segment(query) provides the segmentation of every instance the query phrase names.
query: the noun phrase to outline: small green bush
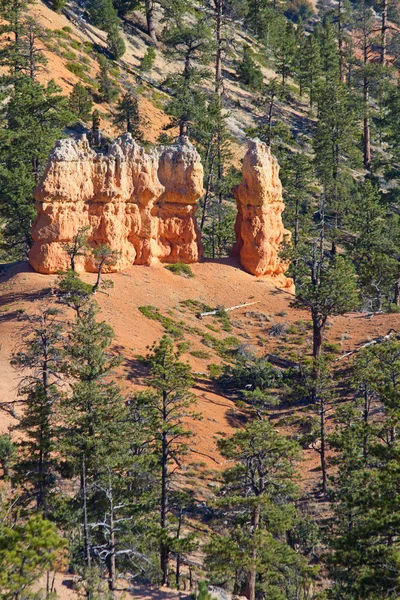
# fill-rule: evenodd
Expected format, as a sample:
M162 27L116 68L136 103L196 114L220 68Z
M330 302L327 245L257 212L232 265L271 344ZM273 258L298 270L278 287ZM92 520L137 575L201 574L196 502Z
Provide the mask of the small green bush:
M138 309L143 315L152 320L155 320L161 323L164 328L166 332L176 339L181 339L185 336L181 325L169 317L162 315L158 308L151 305L147 305L138 307Z
M210 358L210 354L202 350L194 350L196 351L191 351L190 354L194 357L202 359L208 359Z
M64 58L69 61L75 61L77 57L76 58L76 54L72 51L70 50L66 50L62 52L63 59Z
M190 266L186 264L177 262L179 263L177 263L171 264L166 266L165 268L177 275L188 278L192 278L195 276L194 275Z
M224 389L241 390L253 390L257 389L261 391L275 387L282 376L282 372L275 368L264 358L255 357L253 360L244 360L240 358L232 365L225 365L222 374L219 378L219 383Z
M141 72L148 72L152 70L156 56L156 52L154 47L150 46L147 50L141 61L140 68Z
M250 47L246 45L243 48L243 53L241 61L237 65L237 71L239 79L241 82L253 89L259 89L263 84L263 75L259 65L258 65L254 59L254 54Z
M67 69L69 70L78 77L83 77L85 74L85 70L84 66L80 63L69 61L66 64Z
M340 345L336 343L324 342L322 346L324 352L332 354L339 354L341 351L341 349Z
M222 371L222 366L214 363L212 363L207 366L207 367L209 374L211 378L216 379L221 375Z

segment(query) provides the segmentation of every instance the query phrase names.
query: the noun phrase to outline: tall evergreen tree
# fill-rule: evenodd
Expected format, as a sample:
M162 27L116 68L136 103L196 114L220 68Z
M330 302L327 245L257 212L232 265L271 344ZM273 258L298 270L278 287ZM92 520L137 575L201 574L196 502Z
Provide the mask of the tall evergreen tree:
M6 246L11 256L21 257L32 244L30 230L35 214L32 191L42 172L49 153L56 139L62 136L62 129L71 119L71 114L67 108L67 99L60 94L60 89L51 80L45 87L26 76L10 94L8 101L3 107L3 118L0 133L0 214L6 223L4 231Z
M169 560L174 538L171 534L171 497L175 475L175 470L172 465L180 465L181 458L188 450L187 442L191 435L184 422L186 416L196 416L192 409L195 399L190 390L193 381L190 372L190 366L180 361L180 352L174 350L173 343L169 337L163 336L158 345L152 346L152 351L148 358L148 363L150 370L149 384L153 391L138 395L136 401L139 411L147 416L149 436L153 441L153 453L157 457L160 481L159 510L160 542L160 565L162 576L161 582L165 585L170 583Z
M217 584L229 582L235 594L245 594L248 599L252 600L261 592L269 598L305 598L303 585L308 576L306 562L286 543L285 534L294 524L296 513L293 502L296 492L293 482L294 473L293 464L299 453L299 446L278 433L267 420L257 420L231 436L218 442L219 449L223 456L234 464L226 469L217 503L217 523L214 534L207 548L206 566L212 581Z
M56 418L61 391L62 375L62 342L64 330L58 310L47 308L40 315L29 318L29 322L23 333L23 343L14 355L12 363L23 374L18 395L22 398L22 412L16 429L22 433L22 438L18 445L19 454L15 468L17 481L22 484L26 502L29 503L33 497L36 503L37 509L48 515L51 498L56 481L55 435Z

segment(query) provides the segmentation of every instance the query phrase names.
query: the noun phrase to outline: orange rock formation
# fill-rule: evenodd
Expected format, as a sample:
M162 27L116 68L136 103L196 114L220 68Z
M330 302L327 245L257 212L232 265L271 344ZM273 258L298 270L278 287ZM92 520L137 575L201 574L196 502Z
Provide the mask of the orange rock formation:
M265 144L256 139L248 141L248 149L243 161L242 174L242 182L232 190L237 202L238 211L235 228L237 242L234 251L240 255L240 261L245 270L256 276L266 275L273 276L280 276L286 271L287 265L278 257L279 248L285 236L290 236L290 232L284 228L281 215L285 207L282 198L282 186L279 176L279 166L277 161ZM290 286L293 282L289 279L284 282L286 286Z
M179 138L174 145L147 152L133 140L130 134L125 134L111 144L107 153L96 152L91 149L85 135L78 141L67 139L57 142L42 179L34 193L38 215L32 228L33 246L30 253L30 263L35 270L42 273L54 273L69 267L69 260L63 244L72 240L80 228L88 227L89 244L92 248L103 243L120 253L117 263L108 269L118 271L132 264L150 264L154 261L196 263L202 255L200 235L195 218L197 202L203 194L203 170L198 153L186 137ZM93 259L89 254L76 260L77 270L95 271Z
M202 246L195 216L198 201L203 194L203 170L198 153L185 136L179 138L175 144L147 152L133 140L130 134L124 134L113 142L106 153L93 151L84 135L79 141L68 139L58 141L51 155L42 180L34 192L38 214L32 228L33 246L30 253L30 261L33 268L40 273L54 273L69 267L69 259L64 246L73 239L79 229L87 228L89 245L93 247L104 244L119 252L118 261L107 269L118 271L132 264L151 264L155 261L193 263L202 258ZM265 144L257 140L250 140L243 164L243 181L233 190L237 201L238 213L235 227L237 240L236 249L245 270L257 276L263 275L278 276L276 284L287 287L293 283L282 276L287 267L278 257L279 247L285 235L290 235L283 227L281 214L284 209L278 163ZM77 270L93 272L96 268L91 253L75 260Z

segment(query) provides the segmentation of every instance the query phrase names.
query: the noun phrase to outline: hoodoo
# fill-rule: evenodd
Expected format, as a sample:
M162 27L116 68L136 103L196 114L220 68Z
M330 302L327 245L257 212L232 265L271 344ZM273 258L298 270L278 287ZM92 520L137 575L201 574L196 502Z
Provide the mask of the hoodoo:
M242 182L234 188L233 192L237 202L238 212L235 226L236 238L236 245L233 251L239 254L242 266L253 275L260 276L264 275L277 276L282 275L288 267L279 257L279 248L285 237L290 238L290 232L284 228L281 214L285 207L282 198L282 186L279 176L279 164L265 143L256 139L248 141L248 149L243 161L242 174ZM291 285L291 280L287 280L287 284Z
M203 170L198 153L186 137L180 137L174 145L147 152L133 140L130 134L124 134L113 142L106 153L93 151L85 135L78 141L70 139L58 141L50 156L43 178L34 193L38 215L32 228L33 246L30 253L30 263L35 270L42 273L54 273L69 266L64 244L72 240L80 228L88 227L88 244L93 247L104 243L120 253L117 262L109 270L118 271L132 264L150 264L154 261L196 263L202 255L200 235L195 218L198 199L203 195ZM95 271L93 260L89 254L77 259L77 270Z
M44 175L34 193L38 215L32 227L33 246L30 253L30 264L39 273L53 273L66 269L70 264L64 245L71 241L80 229L86 228L89 246L94 247L104 244L119 252L117 262L107 268L116 272L133 264L149 265L158 261L169 263L177 262L194 263L201 259L203 250L195 216L197 204L203 193L203 169L198 152L185 136L179 137L175 144L147 152L133 140L130 134L124 134L111 144L106 152L92 150L85 135L78 140L67 139L58 141L50 156ZM285 236L290 235L283 225L281 214L284 209L278 163L266 145L258 140L250 140L243 164L243 182L233 190L238 208L235 251L239 254L242 266L253 275L282 276L287 267L279 258L279 247ZM76 259L76 270L92 272L96 270L91 253ZM282 277L279 285L291 285L291 281Z

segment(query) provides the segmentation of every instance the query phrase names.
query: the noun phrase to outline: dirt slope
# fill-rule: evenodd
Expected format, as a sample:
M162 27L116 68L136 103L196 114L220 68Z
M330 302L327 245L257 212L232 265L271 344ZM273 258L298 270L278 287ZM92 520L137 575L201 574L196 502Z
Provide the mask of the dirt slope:
M221 358L211 349L204 345L204 333L211 334L220 340L233 335L260 353L284 351L282 339L268 336L268 329L276 323L288 325L308 321L308 313L291 308L292 293L276 288L271 281L264 278L258 279L244 272L233 259L193 264L194 279L186 279L171 273L161 265L152 267L134 266L124 272L110 275L115 285L108 296L101 293L95 297L101 308L100 316L114 327L116 334L114 350L125 357L118 379L127 396L144 384L143 372L136 358L138 354L145 354L148 346L160 338L164 330L159 322L148 319L137 308L151 304L185 328L185 340L191 345L186 356L197 376L194 391L198 401L198 409L202 414L202 420L190 423L193 434L187 468L195 483L199 468L203 475L204 494L212 487L216 472L226 466L216 448L216 440L220 433L229 434L246 422L247 415L235 406L232 400L218 393L206 376L207 364L221 362ZM46 304L56 301L52 294L57 277L35 274L25 262L9 268L0 278L0 404L0 434L6 431L16 422L3 404L16 399L19 377L10 365L11 353L19 341L24 313L32 314L40 312ZM348 351L364 341L386 332L391 328L400 329L400 315L378 315L371 318L357 313L333 319L329 334L329 340L340 344L342 352ZM228 333L220 330L218 321L209 316L200 321L193 310L181 303L190 299L215 307L221 305L226 307L249 302L258 304L230 312L233 331ZM306 449L301 467L301 475L305 488L310 489L318 477L318 457L314 451ZM58 573L57 588L61 600L69 600L76 597L71 589L72 578ZM138 590L134 592L134 597L176 600L179 595L165 590ZM310 333L301 347L292 342L292 356L296 354L300 357L310 346ZM276 420L281 419L291 411L286 408L270 416ZM209 352L208 358L196 358L189 353L201 350ZM87 273L85 280L93 282L95 277ZM73 317L66 313L66 319Z

